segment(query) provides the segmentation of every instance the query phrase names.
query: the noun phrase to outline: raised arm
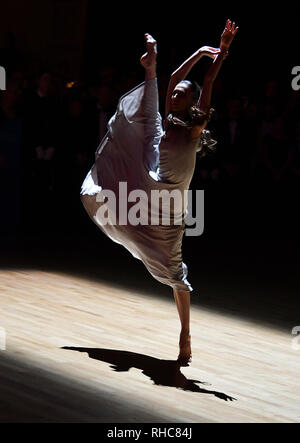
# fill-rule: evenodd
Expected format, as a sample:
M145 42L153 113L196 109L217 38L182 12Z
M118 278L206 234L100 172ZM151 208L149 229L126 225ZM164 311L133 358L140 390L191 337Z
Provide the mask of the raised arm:
M168 88L166 100L165 111L165 115L166 117L169 113L171 105L171 98L174 90L177 84L186 78L189 73L194 65L204 56L208 56L212 58L216 58L216 55L220 53L220 48L213 48L208 46L204 46L199 49L191 56L177 69L172 73L169 83Z
M214 82L217 76L222 65L224 59L228 54L228 50L231 43L236 33L239 28L235 27L235 23L233 23L228 19L226 23L225 28L222 34L220 44L220 51L216 57L205 75L202 92L198 105L201 110L206 111L210 107L211 101L212 90Z

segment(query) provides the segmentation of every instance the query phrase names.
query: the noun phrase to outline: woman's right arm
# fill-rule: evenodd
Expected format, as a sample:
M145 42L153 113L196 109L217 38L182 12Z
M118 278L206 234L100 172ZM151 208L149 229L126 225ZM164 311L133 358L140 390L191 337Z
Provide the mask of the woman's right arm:
M172 73L169 83L168 88L166 99L165 110L165 114L166 118L169 113L171 105L171 98L174 90L177 84L184 80L191 70L194 65L204 56L208 56L214 59L221 49L207 46L204 46L199 49Z
M220 51L208 70L205 76L203 86L202 93L198 105L201 110L205 111L209 109L211 101L212 90L214 82L218 74L224 60L228 54L228 49L236 33L239 28L235 27L235 23L231 24L231 20L227 20L224 30L221 37L220 47Z
M214 82L225 58L227 57L228 51L222 50L210 67L204 78L203 87L198 106L201 110L206 111L210 108L212 92Z

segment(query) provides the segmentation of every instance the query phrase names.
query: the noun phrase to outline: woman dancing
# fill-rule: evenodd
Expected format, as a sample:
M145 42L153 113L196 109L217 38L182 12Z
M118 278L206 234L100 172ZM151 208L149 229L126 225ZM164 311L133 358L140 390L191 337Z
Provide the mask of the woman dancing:
M213 110L210 107L213 84L224 59L228 54L228 49L238 29L231 21L227 20L221 39L219 48L203 46L182 64L171 76L166 97L164 131L159 110L156 70L157 44L150 34L145 34L147 52L141 57L140 61L145 70L145 81L122 97L118 104L117 111L108 123L108 131L96 151L95 162L82 185L81 200L89 216L105 234L115 242L124 246L136 258L142 261L152 276L162 283L172 287L181 325L178 361L180 365L188 365L192 357L190 327L190 293L193 289L187 279L188 268L182 260L182 239L185 227L184 220L187 208L184 196L181 204L168 209L170 224L160 223L156 224L141 222L124 223L124 212L136 215L136 206L130 204L137 200L130 197L129 193L142 191L148 196L154 191L180 192L182 196L189 187L194 172L197 152L203 155L215 142L210 140L209 133L205 128ZM208 56L214 59L206 74L201 95L197 83L184 80L191 69L203 56ZM153 208L153 204L140 198L139 211L145 210L149 216L156 212L160 218L165 214L160 205Z

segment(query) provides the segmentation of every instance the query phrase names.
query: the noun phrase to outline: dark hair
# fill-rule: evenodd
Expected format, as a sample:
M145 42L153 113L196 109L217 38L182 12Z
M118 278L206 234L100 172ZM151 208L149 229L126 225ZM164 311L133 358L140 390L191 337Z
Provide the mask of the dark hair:
M170 112L167 118L169 122L176 125L185 126L190 128L196 125L202 125L205 121L209 122L215 110L209 107L202 110L195 104L188 109L189 118L185 121L175 116ZM209 130L203 129L200 137L199 144L197 151L199 153L199 157L202 158L210 154L214 154L216 150L215 146L218 142L212 138ZM202 92L202 89L197 82L188 80L183 80L178 83L183 83L192 89L193 99L196 103L198 102Z
M193 96L194 101L196 102L199 100L201 93L201 88L197 82L196 81L184 80L183 80L179 83L183 83L185 84L191 89Z
M205 121L209 122L215 110L209 107L202 110L195 104L188 109L189 118L185 121L175 116L170 112L167 118L170 123L176 125L185 126L191 128L196 125L202 125ZM205 157L206 155L215 153L217 141L212 138L209 130L203 129L200 137L198 150L200 158ZM190 87L193 95L193 99L196 103L198 102L202 92L202 89L196 81L184 80L178 83L183 83Z

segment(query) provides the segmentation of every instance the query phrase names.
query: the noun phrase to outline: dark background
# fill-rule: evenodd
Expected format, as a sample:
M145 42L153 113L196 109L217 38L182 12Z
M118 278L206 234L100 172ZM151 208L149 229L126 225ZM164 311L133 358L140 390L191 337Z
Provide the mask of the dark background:
M201 237L184 237L183 256L189 268L189 278L200 303L233 311L241 306L244 314L293 328L298 318L299 216L300 146L299 93L291 89L292 67L300 65L299 52L298 11L293 3L244 3L240 5L197 2L109 3L97 1L10 1L1 12L0 47L0 65L7 70L7 91L0 91L0 158L1 262L3 267L25 267L34 266L67 270L132 285L138 289L148 285L153 293L170 294L170 289L153 280L141 264L131 257L125 249L106 238L87 216L79 200L80 185L94 161L94 153L99 143L99 111L107 118L113 113L119 96L143 81L143 71L138 62L144 51L144 32L150 32L158 41L158 76L162 114L168 79L173 70L202 45L217 46L227 18L231 18L240 28L216 82L212 105L217 110L209 128L218 142L216 155L198 160L191 189L205 189L205 231ZM202 59L189 76L201 83L210 61ZM47 91L46 100L39 100L35 92L41 81ZM232 138L229 128L235 128Z

